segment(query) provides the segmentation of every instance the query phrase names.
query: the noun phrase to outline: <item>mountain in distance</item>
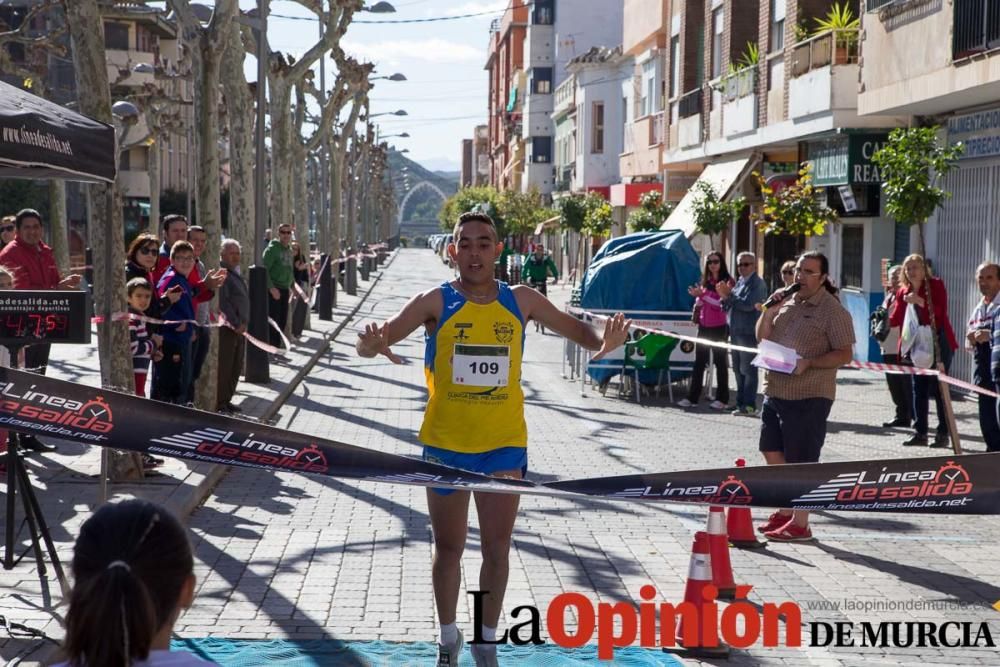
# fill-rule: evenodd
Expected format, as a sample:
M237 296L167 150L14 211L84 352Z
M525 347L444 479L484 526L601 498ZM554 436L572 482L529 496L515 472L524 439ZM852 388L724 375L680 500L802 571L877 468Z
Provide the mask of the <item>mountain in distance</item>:
M438 171L447 173L451 172L460 173L461 169L461 163L454 159L442 157L437 157L433 158L428 158L420 161L422 165L428 170L438 172Z
M460 171L450 171L434 170L434 173L440 176L445 179L458 181L460 179L461 173Z

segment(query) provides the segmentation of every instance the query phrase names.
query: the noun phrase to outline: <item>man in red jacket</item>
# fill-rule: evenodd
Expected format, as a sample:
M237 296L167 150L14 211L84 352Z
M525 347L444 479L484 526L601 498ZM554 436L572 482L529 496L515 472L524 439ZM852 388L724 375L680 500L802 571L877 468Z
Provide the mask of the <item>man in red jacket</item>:
M40 214L34 209L22 209L15 218L15 238L0 250L0 265L10 270L13 276L15 289L31 290L77 289L82 276L74 274L61 278L52 249L42 241L43 227ZM38 344L25 347L25 368L44 375L50 351L50 344ZM21 445L28 449L51 451L54 447L42 443L32 436L24 436Z

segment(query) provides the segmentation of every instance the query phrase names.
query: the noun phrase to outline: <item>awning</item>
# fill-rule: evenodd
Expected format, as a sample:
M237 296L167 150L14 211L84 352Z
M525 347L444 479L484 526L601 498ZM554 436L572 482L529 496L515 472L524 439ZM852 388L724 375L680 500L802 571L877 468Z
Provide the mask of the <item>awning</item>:
M728 201L739 188L757 163L759 155L755 154L744 158L711 164L706 166L694 184L686 193L675 209L660 228L664 230L681 230L688 239L697 233L694 227L693 210L695 202L701 195L697 186L698 182L707 182L712 186L724 201Z
M537 225L534 231L534 235L539 236L545 233L546 230L558 228L561 218L562 217L557 215L542 222Z
M0 83L0 178L32 178L114 182L116 175L115 131L112 126L94 120L8 84Z

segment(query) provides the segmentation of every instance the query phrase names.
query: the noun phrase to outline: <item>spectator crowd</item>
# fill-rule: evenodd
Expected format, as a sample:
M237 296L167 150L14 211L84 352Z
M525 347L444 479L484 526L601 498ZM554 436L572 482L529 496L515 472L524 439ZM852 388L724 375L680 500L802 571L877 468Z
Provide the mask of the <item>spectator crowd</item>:
M127 249L125 271L130 346L135 394L142 397L192 407L214 331L219 333L218 387L214 410L224 413L240 413L233 400L245 360L250 307L248 283L240 271L242 248L234 238L223 239L218 259L203 257L208 238L205 228L190 225L185 215L172 214L162 217L159 236L143 232L134 238ZM0 289L46 290L77 289L82 283L80 274L61 275L52 248L44 242L44 222L39 212L26 208L14 216L5 216L0 223ZM290 300L297 317L290 328L294 338L302 334L313 267L302 249L293 242L291 225L279 225L277 238L269 242L264 254L269 290L269 314L272 320L270 343L279 348L286 344L282 332L289 324ZM51 345L40 343L26 346L16 366L44 375ZM30 435L20 437L23 448L47 452L55 448ZM0 364L12 365L6 348L1 348ZM163 461L146 455L145 467L155 467ZM218 311L213 314L210 302L218 294ZM1 439L5 450L5 433Z

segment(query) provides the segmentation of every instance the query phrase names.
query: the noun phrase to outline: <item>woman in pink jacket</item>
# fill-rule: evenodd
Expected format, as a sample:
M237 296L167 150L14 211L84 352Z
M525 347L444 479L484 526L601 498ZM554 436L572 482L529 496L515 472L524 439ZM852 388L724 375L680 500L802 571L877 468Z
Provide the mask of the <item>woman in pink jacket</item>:
M694 311L698 326L698 338L708 340L726 342L728 338L728 330L726 314L722 307L721 298L716 287L720 283L734 284L722 256L719 252L713 251L706 256L702 283L688 288L689 294L696 298ZM705 367L711 353L716 372L717 382L716 397L709 406L714 410L725 410L729 399L728 374L728 357L726 348L708 346L699 344L696 348L696 356L688 396L680 401L678 405L685 408L692 407L698 403L702 392Z

